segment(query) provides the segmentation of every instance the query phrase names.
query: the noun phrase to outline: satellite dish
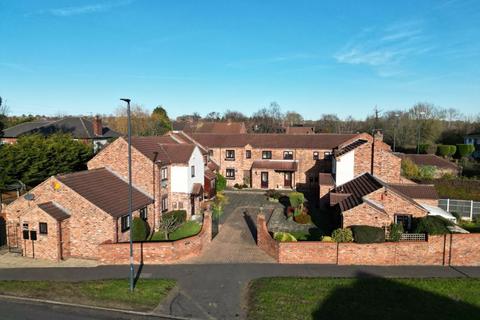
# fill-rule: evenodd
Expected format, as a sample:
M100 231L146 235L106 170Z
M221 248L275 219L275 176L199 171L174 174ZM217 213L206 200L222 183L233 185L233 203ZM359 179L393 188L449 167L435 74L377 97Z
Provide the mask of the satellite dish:
M26 201L31 201L35 199L35 198L34 194L28 193L24 195L24 199L28 200Z

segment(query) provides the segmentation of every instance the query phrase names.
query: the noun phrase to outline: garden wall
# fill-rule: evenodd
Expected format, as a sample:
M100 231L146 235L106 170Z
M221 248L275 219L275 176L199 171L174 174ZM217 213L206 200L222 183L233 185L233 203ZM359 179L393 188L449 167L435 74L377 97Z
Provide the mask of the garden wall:
M466 266L480 266L480 234L456 234L436 236L429 236L428 241L420 242L391 242L372 244L342 243L333 243L313 241L285 242L277 242L269 235L264 216L259 215L257 219L257 243L259 247L276 259L279 263L304 264L372 265L443 265Z
M168 264L177 262L192 257L198 256L206 245L211 242L212 234L212 221L210 213L205 213L202 228L199 234L191 237L175 241L161 242L136 242L133 244L134 256L134 262L140 264ZM99 262L103 264L129 264L129 253L130 247L128 242L126 243L104 243L99 246Z

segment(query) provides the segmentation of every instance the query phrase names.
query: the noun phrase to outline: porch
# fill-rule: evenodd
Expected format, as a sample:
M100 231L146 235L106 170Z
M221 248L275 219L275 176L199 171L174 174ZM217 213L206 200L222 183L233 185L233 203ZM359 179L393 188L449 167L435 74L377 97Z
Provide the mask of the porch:
M296 176L298 164L297 161L273 160L264 160L260 161L254 161L250 172L251 178L251 187L255 189L282 189L291 190L295 188L297 176Z

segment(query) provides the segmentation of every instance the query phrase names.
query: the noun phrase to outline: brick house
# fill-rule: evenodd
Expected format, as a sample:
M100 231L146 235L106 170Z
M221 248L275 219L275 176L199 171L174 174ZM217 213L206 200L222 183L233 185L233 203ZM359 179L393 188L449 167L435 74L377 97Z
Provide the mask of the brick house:
M340 219L339 223L341 227L346 227L356 225L368 225L380 227L387 227L394 223L402 223L405 229L409 230L413 218L417 218L424 217L429 214L428 205L436 205L438 201L438 196L433 185L390 184L368 173L365 173L345 183L337 186L332 189L329 194L330 206L336 209Z
M98 245L107 241L115 242L129 240L128 231L130 227L128 221L128 184L123 178L106 168L90 170L69 174L53 176L33 189L25 196L18 199L9 205L6 210L9 232L9 239L10 246L15 246L22 250L24 256L53 260L59 260L71 257L91 259L98 259ZM153 199L138 188L134 186L133 191L133 217L139 216L147 221L152 229L156 226L153 207Z
M40 134L46 136L56 133L66 133L71 134L73 138L91 146L95 153L101 149L108 143L109 139L112 139L120 137L119 133L114 131L109 128L102 125L101 117L97 116L92 120L82 117L68 117L57 120L37 120L23 123L4 129L3 135L0 139L0 143L15 143L17 139L23 135L34 134Z

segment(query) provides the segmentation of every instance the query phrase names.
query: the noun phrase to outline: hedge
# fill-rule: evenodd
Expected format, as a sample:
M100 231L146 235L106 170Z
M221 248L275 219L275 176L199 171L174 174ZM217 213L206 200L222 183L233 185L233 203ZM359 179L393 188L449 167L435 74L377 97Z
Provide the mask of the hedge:
M434 154L436 149L436 147L435 145L427 144L419 144L419 153L422 154Z
M184 223L186 220L187 216L187 212L184 210L173 210L175 211L170 211L166 213L163 214L163 217L168 218L172 216L175 217L178 223Z
M343 228L345 229L339 228L337 229L335 229L332 233L331 238L336 242L342 243L343 242L351 242L353 241L353 237L352 230L348 228Z
M132 240L135 241L145 241L147 238L149 234L149 230L148 223L142 219L138 217L135 217L132 222Z
M456 153L457 147L453 145L438 145L437 148L437 154L440 156L446 157L450 157L454 155Z
M414 219L414 233L426 233L430 235L438 235L449 234L450 232L446 226L453 226L453 223L441 217L437 216L426 216L426 217Z
M364 225L354 226L350 227L352 231L355 242L360 243L378 243L385 242L385 232L382 228Z
M462 158L470 156L475 150L475 149L474 145L470 144L457 144L457 151L456 155L458 158Z

